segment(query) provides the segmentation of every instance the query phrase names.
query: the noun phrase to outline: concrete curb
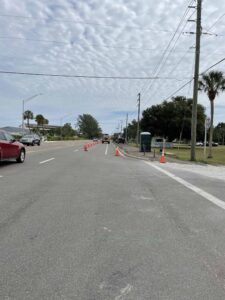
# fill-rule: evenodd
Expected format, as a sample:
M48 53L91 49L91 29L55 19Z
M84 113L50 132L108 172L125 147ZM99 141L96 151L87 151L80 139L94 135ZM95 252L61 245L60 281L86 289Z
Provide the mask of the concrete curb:
M156 159L152 158L147 158L143 156L143 157L136 156L134 155L128 154L121 148L120 147L120 146L113 143L114 147L118 147L120 152L125 156L131 158L142 160L147 161L157 161Z

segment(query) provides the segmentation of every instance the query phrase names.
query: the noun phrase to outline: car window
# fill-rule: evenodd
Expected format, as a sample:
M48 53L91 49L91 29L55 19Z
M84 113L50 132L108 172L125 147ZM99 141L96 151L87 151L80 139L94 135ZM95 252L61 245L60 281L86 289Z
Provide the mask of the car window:
M0 140L7 140L4 133L2 132L0 132Z
M5 134L6 140L9 141L10 141L14 139L10 134L6 133Z

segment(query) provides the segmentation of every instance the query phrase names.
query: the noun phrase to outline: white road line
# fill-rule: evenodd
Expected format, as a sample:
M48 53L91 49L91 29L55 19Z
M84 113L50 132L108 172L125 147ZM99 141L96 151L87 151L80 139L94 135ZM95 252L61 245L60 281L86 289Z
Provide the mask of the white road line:
M55 159L56 158L50 158L50 159L40 162L39 163L39 164L43 164L51 161Z
M3 178L2 174L1 176L0 174L0 178Z
M78 152L79 150L80 149L75 149L74 152Z
M193 191L209 201L221 208L225 210L225 202L216 197L209 193L196 186L173 174L149 162L144 162L147 164L161 172L165 174L171 178L178 182L187 188Z
M109 144L106 145L105 155L109 154L108 153L108 148Z
M126 284L128 285L120 290L120 296L119 294L116 298L115 296L115 300L123 300L125 297L126 296L133 290L133 286L129 284Z

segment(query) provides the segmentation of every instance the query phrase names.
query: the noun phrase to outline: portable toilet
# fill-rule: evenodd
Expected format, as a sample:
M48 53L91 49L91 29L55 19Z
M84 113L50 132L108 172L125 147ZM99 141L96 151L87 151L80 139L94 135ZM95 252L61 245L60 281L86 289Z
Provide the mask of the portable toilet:
M140 152L151 152L151 143L152 137L150 132L141 132L140 135Z

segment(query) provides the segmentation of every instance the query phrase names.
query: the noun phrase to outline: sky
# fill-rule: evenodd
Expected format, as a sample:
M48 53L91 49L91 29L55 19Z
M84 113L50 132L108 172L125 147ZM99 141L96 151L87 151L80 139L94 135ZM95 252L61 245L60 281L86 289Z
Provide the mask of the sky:
M17 0L0 0L0 71L55 74L68 75L119 77L138 77L143 79L123 79L71 78L59 77L0 74L0 127L7 126L17 126L21 125L22 107L22 102L34 95L41 94L29 101L25 102L25 110L30 110L35 114L42 114L48 119L50 124L57 124L69 122L74 126L79 115L85 113L93 115L98 121L104 132L111 133L117 131L120 126L125 124L127 112L129 121L137 117L137 94L141 92L141 110L160 103L171 95L183 95L191 98L193 88L191 83L180 91L173 93L193 77L195 35L187 32L195 32L195 22L187 22L188 19L195 20L197 11L193 8L186 9L192 1L194 6L196 1L186 0L160 0ZM203 0L202 27L203 33L201 41L201 53L200 72L202 72L225 56L225 1L217 0ZM219 122L225 122L225 94L218 97L215 104L215 124ZM199 94L199 102L206 107L206 113L209 114L209 102L205 94ZM215 68L225 72L225 61ZM144 79L147 77L159 77L156 79Z

